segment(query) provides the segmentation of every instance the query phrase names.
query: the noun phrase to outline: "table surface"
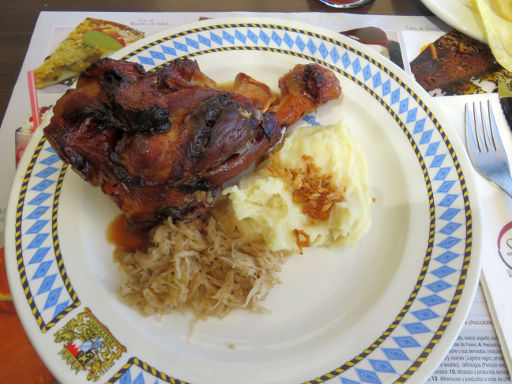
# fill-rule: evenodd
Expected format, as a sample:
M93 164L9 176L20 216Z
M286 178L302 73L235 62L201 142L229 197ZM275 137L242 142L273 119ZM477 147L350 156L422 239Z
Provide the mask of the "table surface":
M397 15L431 15L419 0L374 0L370 4L351 10L341 10L328 7L316 0L187 0L148 0L144 1L124 0L76 0L71 2L64 0L25 0L21 1L2 1L0 5L0 14L2 18L0 25L0 115L3 120L8 102L29 44L31 35L40 11L135 11L139 12L202 11L243 11L266 12L350 12L372 14Z

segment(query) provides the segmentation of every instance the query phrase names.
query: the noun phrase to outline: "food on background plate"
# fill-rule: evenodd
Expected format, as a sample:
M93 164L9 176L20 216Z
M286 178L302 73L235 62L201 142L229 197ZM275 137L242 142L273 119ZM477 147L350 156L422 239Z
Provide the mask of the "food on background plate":
M126 214L130 223L141 228L149 228L168 216L180 220L188 215L201 216L211 203L211 197L217 187L236 176L281 139L283 128L289 126L322 104L339 97L341 91L338 79L333 72L316 64L297 65L279 80L282 97L279 103L269 106L268 98L274 98L268 87L246 75L237 77L234 86L239 93L218 88L214 81L201 72L195 60L179 59L156 71L146 73L141 65L121 60L103 59L88 68L79 78L75 89L69 90L57 101L51 122L43 131L58 155L86 180L102 189Z
M227 188L222 192L229 197L236 217L245 235L252 239L263 238L270 249L299 251L306 246L344 247L355 244L368 230L371 222L370 209L372 200L370 190L365 156L359 144L345 126L341 123L324 127L309 126L297 128L291 132L253 172L241 178L238 184Z
M508 71L512 71L512 2L509 0L466 0L466 2L473 11L478 15L482 21L489 46L497 61Z
M493 4L497 9L497 13L507 20L512 21L512 2L509 0L495 0Z
M493 0L492 3L488 0L476 0L478 10L483 22L488 43L497 61L507 70L512 71L512 6L510 0Z
M487 91L494 91L497 86L497 77L511 77L510 73L501 67L496 61L487 45L471 38L457 31L450 31L425 47L420 53L410 64L411 70L417 82L429 92L439 91L443 94L464 94L484 92L489 82L492 88Z
M87 18L80 23L43 63L41 66L34 70L35 82L37 88L42 88L62 82L75 77L93 63L102 57L119 49L132 42L144 37L144 33L122 24L110 21L92 18Z

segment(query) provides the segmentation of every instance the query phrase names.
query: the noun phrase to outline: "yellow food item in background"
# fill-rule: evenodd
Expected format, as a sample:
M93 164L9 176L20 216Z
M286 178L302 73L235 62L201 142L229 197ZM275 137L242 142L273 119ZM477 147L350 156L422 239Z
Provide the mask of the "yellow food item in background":
M466 0L467 5L480 15L485 31L488 44L497 62L507 70L512 72L512 0Z
M118 43L120 47L133 42L143 37L144 33L122 24L106 20L91 18L87 18L77 26L69 35L41 65L34 70L35 82L37 88L42 88L53 85L76 76L90 65L111 51L108 47L90 46L84 43L84 38L89 31L100 32Z
M512 0L486 0L495 13L504 18L512 21ZM478 12L477 0L464 0L465 3L474 11Z
M476 5L475 1L477 0L464 0L464 3L470 8L475 11L477 11Z
M369 187L367 166L364 154L358 142L342 124L339 123L331 126L321 127L299 127L289 133L280 145L250 174L240 180L237 185L224 189L223 194L229 196L235 215L245 235L252 238L263 238L269 249L298 251L307 246L343 247L355 244L369 229L371 222L370 212L372 200Z
M512 0L495 0L491 3L496 7L496 12L502 17L510 21L512 21Z

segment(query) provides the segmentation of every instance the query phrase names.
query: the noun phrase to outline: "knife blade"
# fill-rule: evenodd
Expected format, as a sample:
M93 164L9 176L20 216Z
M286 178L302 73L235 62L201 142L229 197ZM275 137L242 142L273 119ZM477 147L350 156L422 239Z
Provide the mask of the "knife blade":
M511 85L512 87L512 81L507 81L502 78L498 78L498 93L501 106L510 129L512 130L512 90Z

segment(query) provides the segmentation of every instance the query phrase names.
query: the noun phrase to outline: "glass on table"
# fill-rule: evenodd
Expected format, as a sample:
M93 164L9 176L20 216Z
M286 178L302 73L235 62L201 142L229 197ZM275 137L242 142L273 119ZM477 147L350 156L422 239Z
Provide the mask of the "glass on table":
M329 6L337 8L352 8L364 5L374 0L318 0L321 2Z

